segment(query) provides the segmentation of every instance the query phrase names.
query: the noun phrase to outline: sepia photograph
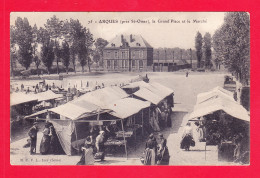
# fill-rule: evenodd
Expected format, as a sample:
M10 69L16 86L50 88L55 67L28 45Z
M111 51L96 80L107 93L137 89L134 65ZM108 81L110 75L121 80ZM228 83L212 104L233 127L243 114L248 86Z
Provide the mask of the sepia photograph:
M145 165L194 166L250 166L250 14L246 12L10 12L10 165L73 165L112 166L117 165L126 166L130 165L141 166Z

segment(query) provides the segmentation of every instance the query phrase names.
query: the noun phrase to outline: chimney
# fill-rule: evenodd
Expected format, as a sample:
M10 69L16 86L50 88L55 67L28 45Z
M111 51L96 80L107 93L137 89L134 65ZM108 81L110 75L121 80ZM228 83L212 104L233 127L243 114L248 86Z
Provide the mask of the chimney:
M134 40L132 34L130 34L130 42L133 42Z
M124 37L125 36L121 35L121 41L123 45L124 43Z

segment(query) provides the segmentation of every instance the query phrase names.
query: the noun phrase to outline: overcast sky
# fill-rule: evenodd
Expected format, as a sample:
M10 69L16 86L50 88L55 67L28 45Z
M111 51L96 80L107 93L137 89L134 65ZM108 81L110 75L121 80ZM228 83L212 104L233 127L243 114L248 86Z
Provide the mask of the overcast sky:
M60 20L71 19L69 18L78 19L82 24L82 25L90 29L95 38L103 38L109 41L117 35L126 34L141 34L145 40L146 39L149 44L155 48L162 47L166 47L171 48L178 47L186 49L195 48L195 37L198 30L203 35L208 31L212 36L217 28L218 29L222 24L224 20L224 12L12 12L10 16L10 24L14 25L17 17L27 17L32 27L35 23L39 27L43 27L47 20L55 14ZM114 23L100 23L100 20L114 20ZM120 24L121 20L126 21L130 23ZM140 20L150 23L137 23ZM202 23L194 23L194 20L200 21ZM158 23L162 21L168 22L170 23ZM136 23L131 22L131 20L135 20ZM189 19L190 23L187 23Z

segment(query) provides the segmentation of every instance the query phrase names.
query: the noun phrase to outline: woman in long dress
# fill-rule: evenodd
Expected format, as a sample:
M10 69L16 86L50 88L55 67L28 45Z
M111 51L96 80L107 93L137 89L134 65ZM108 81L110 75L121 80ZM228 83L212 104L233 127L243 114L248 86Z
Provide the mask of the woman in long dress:
M191 124L192 123L188 122L185 127L184 130L182 137L181 145L181 149L186 149L184 150L189 151L189 149L192 144L193 141L194 143L193 136L193 130L191 126Z
M158 144L158 159L157 164L160 165L169 165L169 161L170 157L167 145L167 140L162 136L164 135L160 133L159 135Z
M149 137L149 139L146 143L145 156L144 161L144 165L156 165L156 157L157 151L156 153L157 149L157 143L155 138L152 133Z
M48 154L50 147L50 143L51 135L50 131L49 124L48 125L46 122L45 127L43 131L43 135L40 146L40 153L43 154Z

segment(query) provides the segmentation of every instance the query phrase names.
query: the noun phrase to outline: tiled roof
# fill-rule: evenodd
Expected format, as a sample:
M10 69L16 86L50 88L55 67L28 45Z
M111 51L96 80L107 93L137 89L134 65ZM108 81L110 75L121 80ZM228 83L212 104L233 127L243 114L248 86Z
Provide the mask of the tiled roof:
M152 46L140 35L118 35L113 39L112 39L106 47L107 48L111 48L115 47L116 48L124 46L124 44L123 44L124 42L126 46L129 47L144 48L142 47L152 48Z

